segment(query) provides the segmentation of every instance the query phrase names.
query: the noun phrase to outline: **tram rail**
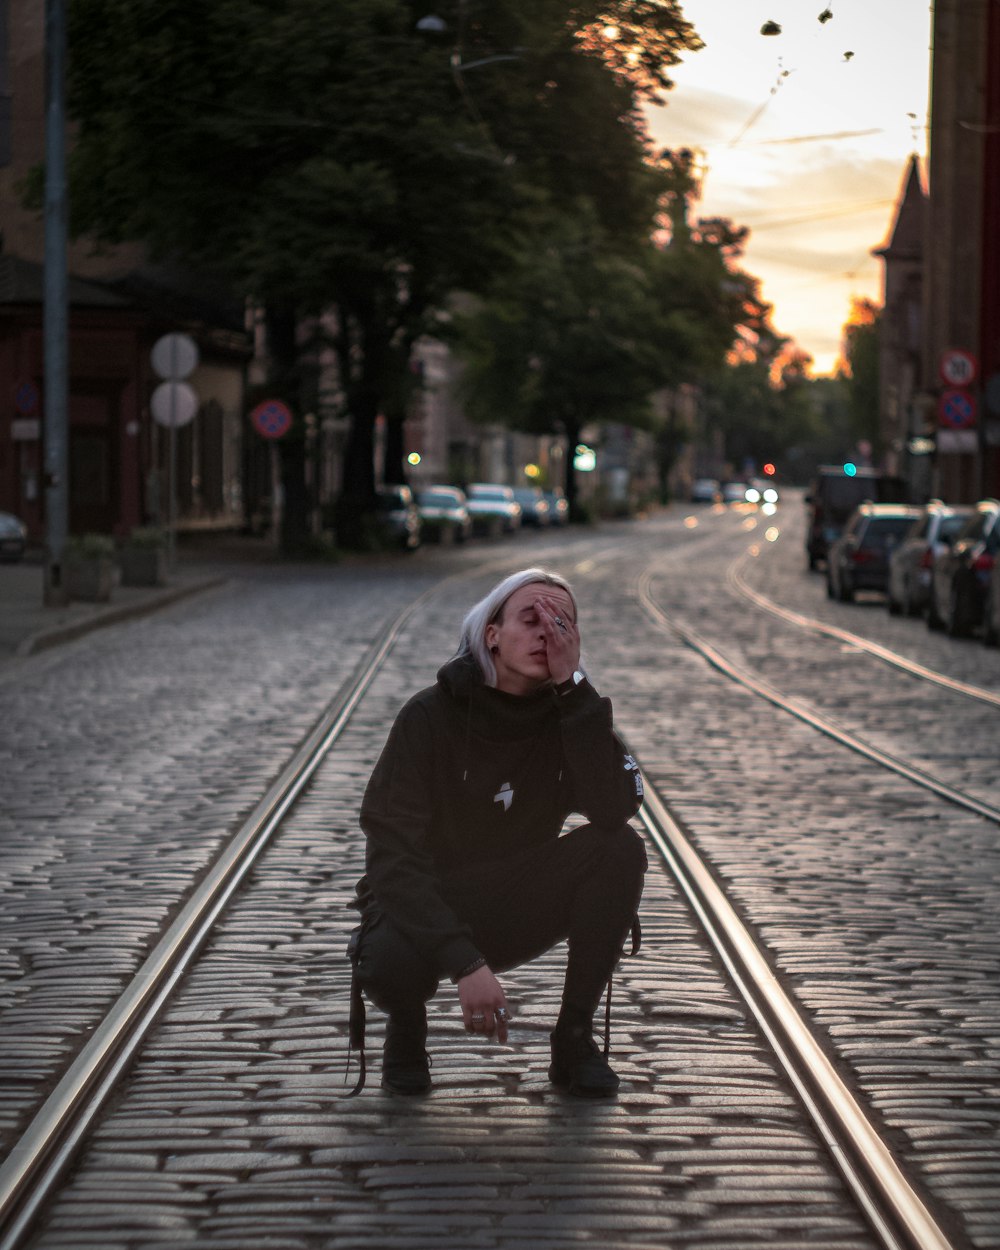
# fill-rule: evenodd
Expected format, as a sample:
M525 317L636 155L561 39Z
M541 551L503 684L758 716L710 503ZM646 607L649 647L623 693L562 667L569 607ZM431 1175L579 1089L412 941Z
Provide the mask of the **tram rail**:
M412 617L444 584L440 583L411 602L376 638L359 666L224 851L15 1146L0 1172L0 1250L16 1250L28 1235L44 1203L56 1188L164 1005L201 951L211 930L345 728ZM781 1063L872 1230L887 1250L946 1250L952 1244L860 1106L833 1069L799 1008L777 983L765 954L716 883L710 868L674 821L665 800L651 788L640 817L664 864L681 889ZM600 552L592 565L614 553Z
M981 686L955 679L910 659L893 650L853 632L824 622L779 604L750 586L744 575L749 562L755 558L756 548L752 547L730 564L726 574L726 582L736 594L748 600L760 608L797 627L841 642L875 657L906 673L947 690L995 707L1000 707L1000 693Z
M700 654L710 665L729 679L818 731L884 768L943 799L996 824L1000 824L1000 808L953 786L926 770L900 757L883 750L856 734L840 726L802 701L784 693L763 678L739 665L702 635L665 611L658 602L652 588L655 570L648 566L637 580L636 591L639 601L654 624Z

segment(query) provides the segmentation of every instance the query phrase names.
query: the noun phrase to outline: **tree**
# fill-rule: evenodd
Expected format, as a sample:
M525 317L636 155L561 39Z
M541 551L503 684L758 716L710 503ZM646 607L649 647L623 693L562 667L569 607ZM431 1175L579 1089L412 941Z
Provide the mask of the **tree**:
M562 0L452 0L440 6L452 29L444 45L425 42L414 31L420 7L401 0L219 0L207 7L190 0L75 0L72 10L71 108L78 130L71 171L75 227L106 241L143 240L154 256L175 258L219 275L267 310L278 387L302 420L304 379L287 326L330 311L349 427L340 513L341 538L359 542L374 492L372 457L376 416L384 411L397 433L405 406L412 342L429 328L453 289L479 290L501 269L540 206L572 215L582 203L614 232L632 233L655 201L637 101L668 83L667 70L696 38L672 0L628 0L567 6ZM304 525L301 427L282 446L289 517Z
M474 287L501 253L518 187L486 153L478 126L453 104L453 86L437 49L426 47L413 32L410 6L395 0L293 0L279 7L256 0L221 0L207 8L187 0L78 0L73 10L72 108L79 126L72 162L75 226L105 240L140 239L156 257L177 258L220 276L266 308L277 387L300 419L282 448L289 519L302 525L301 425L303 376L287 324L334 309L334 335L350 426L344 479L344 522L356 522L374 496L373 431L382 398L408 369L410 344L423 330L430 308L458 283Z
M839 371L846 381L850 416L855 442L868 442L873 448L876 462L882 453L879 414L879 348L882 309L871 300L864 298L855 298L852 302L851 316L843 331L843 348L844 362Z
M572 450L580 441L582 427L594 423L647 424L650 388L640 331L653 312L645 273L633 262L600 247L600 232L593 219L586 225L580 219L558 220L522 256L520 265L499 278L484 301L455 323L454 340L466 362L465 389L466 408L473 418L536 433L561 433ZM566 487L572 515L576 515L576 488L571 455Z

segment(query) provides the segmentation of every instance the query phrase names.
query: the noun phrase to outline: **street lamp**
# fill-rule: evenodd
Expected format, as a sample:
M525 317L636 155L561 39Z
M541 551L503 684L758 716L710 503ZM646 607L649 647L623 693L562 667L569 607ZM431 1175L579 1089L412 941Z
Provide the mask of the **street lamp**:
M515 48L508 52L493 54L467 62L462 60L462 46L465 23L465 0L459 0L456 41L449 58L453 79L472 119L482 130L501 162L506 165L512 164L514 158L509 154L502 153L492 136L486 123L467 88L463 75L468 71L499 63L522 60L523 48ZM417 31L426 34L445 34L449 29L448 23L437 14L429 14L418 20L415 27Z

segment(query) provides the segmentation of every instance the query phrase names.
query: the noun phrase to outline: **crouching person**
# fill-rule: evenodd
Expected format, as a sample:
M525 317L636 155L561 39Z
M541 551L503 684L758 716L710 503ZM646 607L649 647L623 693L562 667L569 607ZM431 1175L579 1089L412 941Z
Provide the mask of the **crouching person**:
M647 864L643 840L627 822L641 806L642 785L638 770L613 732L611 704L592 687L580 665L581 638L574 595L562 577L530 568L502 580L465 618L457 655L440 669L435 685L415 694L400 711L364 795L360 821L366 836L366 872L356 890L363 921L352 937L352 1045L360 1049L362 1070L355 1092L364 1084L364 1010L360 991L388 1015L381 1084L395 1094L420 1094L430 1089L426 1004L444 979L455 984L467 1031L506 1042L510 1017L500 975L567 940L567 958L560 1012L552 1030L549 1079L560 1090L587 1098L614 1095L620 1080L593 1038L592 1020L630 931L637 949L637 911ZM590 822L560 837L565 817L577 812Z

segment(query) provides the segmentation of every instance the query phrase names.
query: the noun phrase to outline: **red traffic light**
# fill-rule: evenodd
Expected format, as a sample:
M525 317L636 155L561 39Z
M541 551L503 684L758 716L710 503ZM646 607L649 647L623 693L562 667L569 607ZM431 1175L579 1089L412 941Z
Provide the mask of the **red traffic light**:
M772 463L768 462L763 465L763 473L767 476L773 476L776 472L776 466Z

